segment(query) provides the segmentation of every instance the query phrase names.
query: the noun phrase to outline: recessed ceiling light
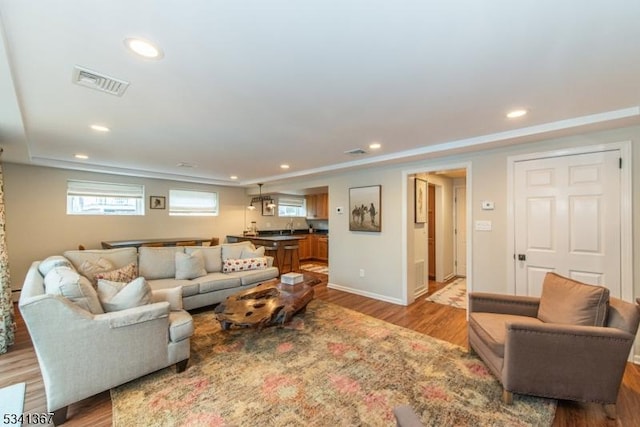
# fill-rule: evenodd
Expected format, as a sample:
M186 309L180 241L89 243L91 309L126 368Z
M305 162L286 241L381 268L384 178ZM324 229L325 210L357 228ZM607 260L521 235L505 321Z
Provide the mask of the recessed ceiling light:
M373 150L381 148L381 144L377 142L373 142L375 143L371 143L369 146L370 149L375 149Z
M93 124L89 127L93 130L99 132L109 132L110 130L108 127L100 125L94 124Z
M233 180L237 180L238 178L238 176L234 175L230 176L230 179Z
M126 38L124 41L125 46L138 55L148 59L160 59L164 57L163 51L152 43L148 41L142 39L136 38Z
M509 118L516 118L521 117L527 114L527 110L521 109L517 110L514 110L507 113L506 117Z
M89 158L87 155L81 154L76 154L73 156L77 159L80 159L85 160Z
M282 169L289 169L290 167L290 165L286 164L281 164L280 167Z

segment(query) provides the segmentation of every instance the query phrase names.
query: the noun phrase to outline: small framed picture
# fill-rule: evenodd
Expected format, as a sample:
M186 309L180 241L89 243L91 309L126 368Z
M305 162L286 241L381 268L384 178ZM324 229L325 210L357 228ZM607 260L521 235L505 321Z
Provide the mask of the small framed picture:
M269 207L269 204L273 202L270 200L263 200L262 203L262 216L275 216L275 207Z
M150 206L149 204L150 209L165 209L166 207L166 200L164 196L150 196Z
M427 222L427 192L428 182L419 178L415 178L415 219L415 223L422 224Z
M351 217L349 223L349 231L381 232L381 185L352 188L349 189L349 204L351 211Z

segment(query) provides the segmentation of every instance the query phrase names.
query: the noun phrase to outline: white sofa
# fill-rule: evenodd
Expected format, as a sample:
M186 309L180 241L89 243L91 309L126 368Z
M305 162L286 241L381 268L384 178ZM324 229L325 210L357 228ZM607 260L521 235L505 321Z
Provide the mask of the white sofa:
M186 368L190 354L190 338L193 332L193 322L190 314L179 308L181 300L178 295L172 302L162 301L163 296L155 297L145 305L109 312L92 313L64 296L47 293L44 279L38 268L41 262L35 261L28 271L19 302L19 308L26 324L37 356L44 382L48 411L53 413L53 422L56 426L65 422L68 405L168 366L175 364L177 372L181 372Z
M251 242L228 243L216 246L150 247L109 249L89 250L72 250L63 252L63 256L69 260L79 272L83 272L83 263L88 262L96 266L107 261L114 269L122 268L133 263L137 266L138 274L146 279L152 290L167 289L179 286L182 290L183 308L189 310L222 302L231 294L279 276L278 268L273 266L273 257L265 256L266 267L253 269L243 271L223 272L225 260L248 259L253 255L259 256L264 253L260 248L256 249ZM179 264L176 260L176 253L191 255L198 250L204 261L204 270L199 277L188 279L180 278Z

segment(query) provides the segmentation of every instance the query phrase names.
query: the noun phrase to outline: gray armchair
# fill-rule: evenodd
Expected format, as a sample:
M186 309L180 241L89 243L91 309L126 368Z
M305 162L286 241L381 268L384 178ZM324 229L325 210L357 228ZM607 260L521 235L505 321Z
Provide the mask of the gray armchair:
M548 272L540 298L480 293L470 293L469 298L469 348L480 356L503 386L503 401L510 405L515 393L570 400L602 403L608 418L616 419L615 405L626 364L638 327L640 316L638 305L610 297L606 288L587 285Z
M193 332L192 317L184 310L170 311L170 303L165 301L103 314L92 314L62 296L46 294L43 278L38 271L36 261L28 273L20 296L19 307L31 337L42 373L47 400L47 410L54 413L54 425L65 422L68 405L162 368L175 364L179 373L186 368L190 353L190 337Z

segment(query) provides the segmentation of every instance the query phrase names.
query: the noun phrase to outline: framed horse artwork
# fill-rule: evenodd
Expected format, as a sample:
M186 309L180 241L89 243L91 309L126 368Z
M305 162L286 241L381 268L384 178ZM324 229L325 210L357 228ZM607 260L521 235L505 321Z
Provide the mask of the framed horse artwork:
M374 186L349 188L349 204L351 211L351 215L349 223L349 231L374 232L381 232L381 185Z

